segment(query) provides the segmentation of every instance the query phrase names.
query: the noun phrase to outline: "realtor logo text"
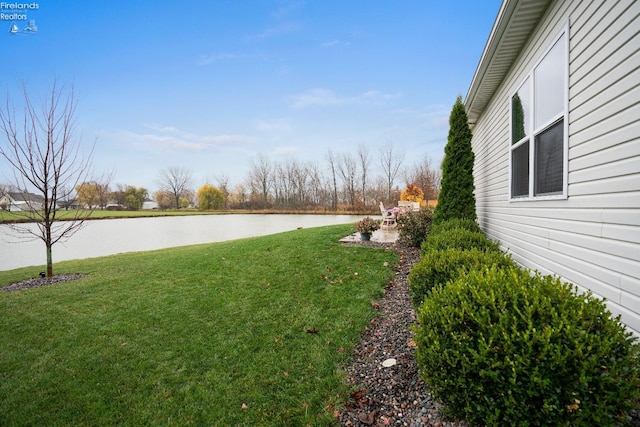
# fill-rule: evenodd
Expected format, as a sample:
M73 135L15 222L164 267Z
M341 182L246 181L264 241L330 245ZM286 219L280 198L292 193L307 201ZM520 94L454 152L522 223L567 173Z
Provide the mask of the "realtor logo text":
M32 3L4 2L0 2L0 21L25 21L28 19L27 12L39 10L39 3L34 2Z

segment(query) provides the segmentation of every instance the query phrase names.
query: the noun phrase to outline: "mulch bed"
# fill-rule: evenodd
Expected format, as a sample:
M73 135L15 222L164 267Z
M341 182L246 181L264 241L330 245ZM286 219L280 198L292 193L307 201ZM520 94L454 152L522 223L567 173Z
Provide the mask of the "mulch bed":
M0 287L0 291L10 292L52 285L64 283L86 277L84 274L63 274L59 275L56 275L49 278L45 277L40 277L29 279L2 287Z

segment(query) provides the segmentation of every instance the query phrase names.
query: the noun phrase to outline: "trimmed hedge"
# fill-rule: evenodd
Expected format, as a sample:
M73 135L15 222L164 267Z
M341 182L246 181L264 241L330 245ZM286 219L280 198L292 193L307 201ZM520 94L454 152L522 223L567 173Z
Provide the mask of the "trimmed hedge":
M504 268L517 266L510 257L499 251L482 251L478 249L464 250L454 248L437 251L427 251L418 263L413 266L408 277L409 289L413 304L418 307L434 286L444 285L448 282L455 280L472 270L475 270L494 265Z
M640 398L640 346L630 332L626 331L619 318L612 318L604 303L590 294L577 294L572 286L550 276L531 275L526 269L494 267L472 271L446 286L433 288L417 313L416 341L418 345L416 353L422 376L435 397L444 403L450 415L462 418L472 424L534 426L612 426L622 422Z
M433 225L430 232L431 235L450 231L453 229L464 229L473 232L482 232L477 222L473 220L469 219L459 219L455 218L457 219L452 219Z
M421 255L423 256L429 251L435 251L449 249L469 250L474 248L483 251L500 251L499 244L489 239L481 232L476 232L461 228L451 228L451 229L433 234L429 234L421 246Z
M426 238L430 231L434 213L433 209L430 207L422 207L420 210L401 214L397 216L398 232L398 239L403 242L415 247L419 247Z

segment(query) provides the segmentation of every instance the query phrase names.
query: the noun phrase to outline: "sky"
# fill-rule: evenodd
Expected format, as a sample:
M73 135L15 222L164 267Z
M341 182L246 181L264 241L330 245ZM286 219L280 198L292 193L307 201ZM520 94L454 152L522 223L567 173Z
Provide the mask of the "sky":
M226 176L231 187L244 181L252 163L260 154L275 163L291 159L326 166L326 151L356 155L359 145L368 146L374 168L381 148L391 146L405 154L405 167L428 156L436 166L441 162L447 137L449 114L457 96L466 94L500 6L501 0L306 0L186 0L180 1L74 0L10 1L0 2L0 54L3 58L0 82L0 99L20 102L23 83L33 101L40 104L55 82L74 87L77 99L75 131L85 148L95 143L93 166L96 175L112 173L112 182L156 190L160 171L174 166L192 170L194 190L206 183L216 184L217 177ZM7 166L0 161L0 181L6 182Z

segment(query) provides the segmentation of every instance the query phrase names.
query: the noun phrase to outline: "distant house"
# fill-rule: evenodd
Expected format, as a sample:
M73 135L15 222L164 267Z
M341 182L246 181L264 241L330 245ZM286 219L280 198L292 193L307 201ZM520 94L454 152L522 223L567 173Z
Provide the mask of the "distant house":
M547 274L553 274L607 299L608 308L636 333L640 333L640 2L632 0L610 1L504 0L465 99L465 104L473 134L472 144L475 155L474 176L479 223L489 237L500 241L520 264Z
M147 210L158 209L159 207L158 203L152 200L148 199L146 199L143 203L142 208L143 210Z
M44 199L42 196L26 192L6 192L0 198L0 209L16 212L17 211L38 211L43 209L44 203Z

